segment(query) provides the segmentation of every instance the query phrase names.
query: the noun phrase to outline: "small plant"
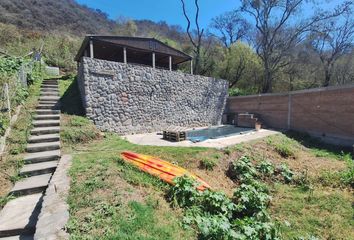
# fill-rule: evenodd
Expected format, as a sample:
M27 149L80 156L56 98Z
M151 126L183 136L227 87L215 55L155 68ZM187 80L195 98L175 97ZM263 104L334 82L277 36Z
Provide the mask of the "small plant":
M261 164L257 165L257 170L262 174L266 176L270 176L274 174L275 167L274 166L271 162L265 160L261 162L259 163Z
M281 142L283 143L278 143L275 145L275 149L278 153L280 155L285 158L295 158L295 152L289 143Z
M175 184L171 189L168 195L169 200L171 201L174 206L187 207L191 207L191 206L196 204L199 200L200 194L196 188L197 188L197 183L192 179L186 176L174 178Z
M289 183L293 180L293 176L294 174L289 168L286 164L282 164L277 168L276 172L282 176L284 181L286 182L284 183Z
M271 198L268 194L268 190L265 185L264 185L259 182L254 180L247 184L242 184L234 193L234 201L239 213L243 216L256 216L260 212L267 208Z
M308 171L306 168L304 171L297 175L295 179L294 180L295 183L300 186L302 190L307 191L311 190L312 188L308 175Z
M15 198L13 195L6 195L8 196L0 197L0 209L4 207L9 201Z
M242 156L242 157L235 161L231 163L229 170L229 174L231 178L239 180L243 182L247 182L248 180L252 180L253 178L257 176L257 171L253 165L250 160L247 156Z
M231 155L232 151L230 148L225 148L224 150L224 154L229 155L227 156Z
M216 192L208 190L206 190L202 195L201 205L204 211L214 214L226 216L229 218L231 218L236 208L235 204L223 193L221 192Z
M214 169L214 168L217 164L217 160L216 160L212 158L205 158L201 160L200 163L200 167L210 171Z

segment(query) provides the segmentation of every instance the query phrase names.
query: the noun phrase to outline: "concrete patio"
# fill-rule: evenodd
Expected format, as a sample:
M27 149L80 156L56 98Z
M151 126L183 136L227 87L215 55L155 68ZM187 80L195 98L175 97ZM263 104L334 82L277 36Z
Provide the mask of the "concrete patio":
M179 142L172 142L162 139L162 134L157 132L153 133L140 134L132 135L128 135L124 136L125 139L132 143L140 145L162 146L179 147L203 147L216 148L221 149L233 145L241 143L259 139L280 133L279 131L264 129L259 130L261 131L254 131L242 134L226 137L215 139L209 139L205 141L194 143L188 140Z

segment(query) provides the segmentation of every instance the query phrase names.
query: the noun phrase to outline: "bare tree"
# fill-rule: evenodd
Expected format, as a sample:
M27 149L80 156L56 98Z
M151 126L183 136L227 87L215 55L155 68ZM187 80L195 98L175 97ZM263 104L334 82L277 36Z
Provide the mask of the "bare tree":
M256 24L257 34L255 42L256 50L261 59L262 59L264 71L264 79L262 88L262 92L272 92L274 75L282 68L288 65L289 51L304 38L305 33L309 32L313 26L321 21L329 19L342 13L342 9L337 9L331 14L326 12L318 13L313 17L306 19L294 19L305 0L243 0L241 10L252 17ZM345 5L351 4L350 2L346 2Z
M196 32L196 37L192 36L191 29L190 31L191 23L191 22L186 11L185 4L184 0L181 0L182 5L183 13L188 23L187 26L187 33L191 43L192 43L193 47L193 51L195 55L195 63L193 67L193 72L197 73L198 74L200 70L200 65L199 67L201 53L202 41L204 33L204 29L200 29L199 22L199 7L198 0L195 0L196 12L195 16Z
M353 49L354 45L354 21L352 13L350 9L344 15L324 23L313 31L311 42L311 45L313 49L318 55L320 59L323 66L324 72L324 77L323 86L325 87L329 86L332 76L334 69L335 63L344 55L348 53Z
M221 34L218 37L223 43L226 48L229 48L232 44L241 39L245 37L249 30L250 26L246 20L240 15L240 11L236 10L232 11L230 11L222 14L212 19L211 27L219 32Z

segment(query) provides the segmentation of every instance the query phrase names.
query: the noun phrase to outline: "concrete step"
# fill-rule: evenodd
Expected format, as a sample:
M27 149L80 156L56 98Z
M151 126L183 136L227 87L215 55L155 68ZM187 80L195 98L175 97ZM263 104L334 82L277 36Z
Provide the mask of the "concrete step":
M37 105L36 109L44 109L55 110L59 108L54 104L55 105L51 104L41 104Z
M56 142L60 140L60 135L58 134L44 134L46 135L31 136L29 137L28 142L29 143L35 143L52 142Z
M42 88L41 91L42 93L47 92L52 92L59 93L59 90L54 88L55 89L51 88Z
M41 92L40 96L59 96L58 92Z
M60 105L58 101L39 101L38 104L41 105L50 105L54 106L58 108L60 107Z
M51 114L49 115L38 115L34 116L34 120L59 120L60 118L60 114Z
M54 172L58 164L58 161L48 161L46 162L36 163L32 164L28 164L24 165L20 171L20 175L30 177L28 176L33 176L51 173L55 173Z
M60 99L60 97L50 96L46 96L48 97L41 97L40 96L39 101L59 101Z
M43 174L41 175L24 178L21 180L15 183L15 186L11 189L10 194L17 196L27 195L39 193L43 192L47 187L52 174Z
M33 126L36 127L43 127L58 126L60 125L60 120L34 120L33 122Z
M33 143L27 144L26 151L29 153L39 152L55 150L60 149L60 142L58 141L56 142L51 142Z
M46 84L42 84L41 87L47 87L58 88L58 84L52 83L44 83Z
M60 110L52 110L48 109L45 109L41 110L35 110L35 113L38 115L47 115L56 114L60 114Z
M52 134L59 133L60 131L60 127L56 126L58 127L37 127L33 129L30 131L31 135L37 135L48 134Z
M59 159L61 154L60 150L59 149L57 150L47 151L43 152L31 153L26 154L24 158L24 161L26 164L43 162L48 161L55 161Z
M32 195L24 196L14 199L7 203L0 213L0 237L9 237L3 239L27 239L25 238L15 238L17 235L23 235L20 237L29 237L35 233L35 228L38 217L39 216L42 202L42 194L34 194Z

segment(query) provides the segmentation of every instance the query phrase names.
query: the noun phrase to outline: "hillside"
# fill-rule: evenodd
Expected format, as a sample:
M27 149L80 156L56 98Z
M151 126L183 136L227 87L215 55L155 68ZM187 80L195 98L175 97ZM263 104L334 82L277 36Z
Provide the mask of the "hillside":
M18 0L14 1L10 0L2 0L0 3L0 22L8 24L12 24L24 29L47 31L51 31L55 30L68 32L79 35L86 33L107 33L111 32L114 26L114 22L108 19L106 14L98 10L95 10L79 4L72 0Z

